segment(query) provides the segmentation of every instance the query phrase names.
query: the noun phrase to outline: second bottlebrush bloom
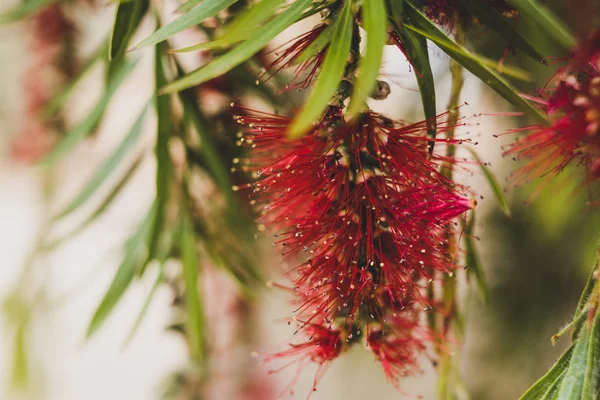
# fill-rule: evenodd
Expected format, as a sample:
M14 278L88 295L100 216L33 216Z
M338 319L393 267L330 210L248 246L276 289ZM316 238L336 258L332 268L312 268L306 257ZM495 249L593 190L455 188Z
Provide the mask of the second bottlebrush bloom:
M548 116L550 123L546 125L536 125L515 129L510 132L525 132L524 136L511 145L504 154L527 160L525 165L513 175L513 180L516 182L545 175L549 173L559 173L568 165L576 165L584 168L587 183L600 179L600 31L599 29L582 42L567 65L558 70L552 81L541 93L537 100Z

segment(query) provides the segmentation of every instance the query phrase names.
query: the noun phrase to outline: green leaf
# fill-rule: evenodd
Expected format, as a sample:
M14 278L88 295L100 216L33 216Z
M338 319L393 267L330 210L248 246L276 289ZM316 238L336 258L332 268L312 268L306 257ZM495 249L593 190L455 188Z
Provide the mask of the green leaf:
M235 3L238 0L204 0L199 5L170 23L162 27L133 47L131 50L136 50L146 46L154 45L168 39L177 33L194 26L211 17Z
M127 135L115 150L102 164L80 192L65 208L54 217L54 221L67 215L79 207L89 199L105 181L117 167L124 158L136 144L143 131L142 129L145 115L149 106L145 106L137 119L130 129Z
M137 317L124 343L124 346L127 346L136 335L146 315L150 305L158 288L163 280L164 279L162 269L163 271L164 266L162 263L160 266L160 270L157 275L157 277L147 296Z
M135 32L148 8L148 0L137 0L128 2L119 2L116 7L113 27L109 43L109 60L113 60L122 57L125 53L129 42L132 36Z
M60 0L27 0L22 2L13 8L7 11L0 14L0 24L5 23L13 22L24 18L32 14L40 9L52 5Z
M405 52L414 71L422 101L425 117L427 121L428 136L434 140L436 136L436 118L437 114L436 107L436 96L433 73L431 68L427 46L427 42L426 38L406 29L400 28L394 23L396 33L398 34ZM431 141L429 145L429 154L433 153L435 141Z
M188 338L192 358L196 361L202 360L204 352L204 323L203 306L198 291L198 277L199 269L195 235L187 197L182 195L181 210L181 233L180 242L183 271L183 276L185 287L185 295L187 312L186 331Z
M320 33L318 37L309 44L294 60L294 64L299 64L312 58L327 47L330 43L333 35L334 29L334 25L330 24Z
M596 312L591 329L586 370L583 385L581 399L593 399L599 388L600 374L600 313Z
M465 246L466 258L467 274L470 276L474 276L481 300L485 305L489 297L489 292L486 278L482 263L473 237L476 217L474 211L472 211L471 216L466 225L464 238Z
M565 375L569 365L575 346L571 345L568 350L564 353L549 371L521 396L519 400L543 400L550 399L553 394L557 392L558 387Z
M132 164L123 176L106 197L98 206L93 213L88 216L85 220L78 225L72 230L45 246L46 249L52 249L84 230L101 216L112 203L115 198L120 194L122 190L129 182L134 175L144 158L144 154L142 152Z
M287 133L288 137L293 138L298 138L312 125L314 121L319 120L323 112L336 91L343 76L348 59L352 40L353 22L353 16L351 8L351 2L344 3L344 7L336 21L331 43L329 47L321 68L318 79L310 96L305 102L304 106L300 112L293 121Z
M96 310L88 328L87 334L87 338L91 337L100 327L113 310L133 280L136 270L145 263L147 250L146 245L146 241L156 209L153 205L138 230L125 246L125 256L115 275L111 284L104 297Z
M387 12L384 0L370 0L363 2L362 10L363 16L363 26L367 33L366 41L365 54L361 58L359 62L359 73L355 82L350 103L347 110L347 116L350 120L364 109L366 100L370 97L376 84L383 54L383 48L388 39L388 21Z
M134 67L137 62L128 62L120 65L115 74L111 77L101 98L90 113L78 124L73 128L64 134L63 139L40 161L40 165L48 167L53 165L62 158L65 154L71 150L97 127L111 98Z
M530 21L543 30L546 36L552 38L562 46L565 50L570 50L575 47L577 40L567 27L545 6L534 0L509 0L509 2L516 6L522 18L527 21Z
M587 303L590 296L593 290L594 284L596 279L595 278L596 271L599 267L600 259L598 259L592 269L585 286L580 297L577 308L575 313L574 320L576 320L578 316L584 313L587 309ZM572 333L572 340L575 341L583 324L585 320L576 323Z
M511 217L511 214L509 204L502 187L493 173L486 163L482 162L475 150L471 148L467 148L477 162L485 177L500 208L506 216Z
M222 56L213 60L209 63L168 85L161 90L161 94L174 93L195 86L226 73L251 57L267 45L270 40L271 40L292 24L297 21L303 10L310 4L312 0L297 0L287 9L276 17L248 40Z
M225 48L237 44L246 40L248 38L229 38L225 37L207 42L182 48L174 49L170 50L170 53L183 53L204 50L211 50L219 48Z
M174 124L171 118L171 100L169 96L159 96L156 94L154 99L156 107L158 123L157 126L157 135L155 149L155 156L157 165L155 183L156 181L156 198L155 198L157 210L151 233L149 247L150 258L153 258L156 253L156 247L160 235L165 223L166 208L170 191L171 161L169 148L170 140ZM158 93L158 89L167 83L163 61L163 46L157 45L155 51L155 81L156 93Z
M274 15L278 9L285 0L262 0L257 4L248 6L248 8L242 12L237 14L231 22L225 26L222 39L227 39L234 40L246 37L257 28L265 21Z
M457 44L451 39L422 13L408 1L405 8L407 17L409 15L409 23L404 24L405 27L425 36L434 42L446 53L512 104L521 109L528 112L541 122L547 123L547 116L540 111L537 107L527 100L523 98L517 90L508 82L503 78L482 64L480 60L475 58Z
M184 13L190 10L205 0L189 0L181 5L176 11L176 12L180 13Z
M18 323L14 338L13 350L12 367L10 372L11 376L10 382L13 388L18 390L26 389L29 384L29 365L27 341L28 329L28 320L26 319Z
M506 18L502 15L489 3L485 1L475 0L461 0L464 6L486 26L509 43L522 51L534 59L540 62L545 62L543 56L518 32L508 23Z
M575 343L572 357L571 358L567 372L564 377L558 393L557 400L577 400L581 399L583 384L585 379L588 362L590 335L589 329L583 329Z
M97 63L103 59L108 47L108 41L105 41L85 62L81 67L74 78L70 79L64 87L52 97L44 108L40 115L40 119L48 119L54 117L64 107L71 95L79 84L84 79Z

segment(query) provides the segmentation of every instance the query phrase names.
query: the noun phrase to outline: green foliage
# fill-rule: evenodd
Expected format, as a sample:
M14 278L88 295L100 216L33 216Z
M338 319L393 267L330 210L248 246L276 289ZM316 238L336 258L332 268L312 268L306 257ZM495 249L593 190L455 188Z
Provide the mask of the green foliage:
M351 46L353 26L353 16L351 6L351 2L346 2L335 23L334 32L317 81L313 90L300 113L296 116L289 129L288 136L292 138L298 138L316 121L320 119L328 104L338 87L343 76Z

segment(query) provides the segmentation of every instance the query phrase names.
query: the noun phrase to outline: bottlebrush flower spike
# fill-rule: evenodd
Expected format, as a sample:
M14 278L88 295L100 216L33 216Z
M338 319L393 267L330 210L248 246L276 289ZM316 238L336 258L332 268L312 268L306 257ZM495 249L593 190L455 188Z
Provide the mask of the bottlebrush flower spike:
M335 325L346 342L354 342L360 334L384 325L387 312L404 309L403 299L410 298L429 308L421 293L423 283L431 278L431 270L449 271L454 268L448 256L444 228L453 218L470 209L472 205L460 192L463 188L450 181L439 172L438 164L452 162L450 158L428 154L427 121L410 124L393 121L373 112L367 112L350 122L345 122L340 108L331 107L322 119L316 123L307 135L298 140L288 140L286 133L291 119L241 108L237 121L245 126L245 132L240 134L239 144L251 147L251 157L233 162L242 170L254 173L258 181L236 189L252 189L251 202L259 207L260 222L276 230L274 246L282 246L284 255L294 257L304 251L308 259L288 272L299 298L296 318L303 321L300 330L315 324ZM442 131L448 128L443 114L437 121L438 129ZM444 143L459 144L460 140L439 140Z
M503 154L509 156L528 159L527 163L512 175L512 183L518 183L526 179L541 176L551 172L557 174L570 164L584 166L588 182L597 181L600 175L600 29L591 35L579 48L568 64L556 73L552 86L544 89L537 100L551 120L550 126L534 125L509 131L509 133L526 132L525 136L511 145Z
M319 44L315 42L317 41L322 33L330 26L326 24L319 24L311 30L293 39L274 51L277 57L275 60L265 66L265 71L258 78L267 81L283 69L296 65L293 74L292 80L285 88L305 89L309 87L316 76L317 72L323 61L328 47L328 45L323 45L322 48L315 48L316 53L312 56L304 59L303 53L308 49Z

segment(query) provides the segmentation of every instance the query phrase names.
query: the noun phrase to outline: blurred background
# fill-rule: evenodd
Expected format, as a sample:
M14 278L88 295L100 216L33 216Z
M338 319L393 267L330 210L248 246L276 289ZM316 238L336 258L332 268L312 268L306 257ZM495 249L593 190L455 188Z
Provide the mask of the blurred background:
M275 399L295 374L293 368L274 375L251 355L280 351L290 339L294 330L282 321L290 312L287 295L275 289L262 288L253 300L242 300L236 287L219 268L208 266L202 285L216 372L208 383L200 381L190 367L187 346L181 335L168 327L178 321L177 290L174 282L154 288L160 268L150 264L152 272L133 282L109 319L92 337L86 340L87 326L121 262L123 245L154 199L154 158L145 157L131 180L106 211L76 235L50 248L44 246L46 236L61 237L92 213L109 189L103 189L69 217L52 224L50 216L70 201L121 140L152 92L152 51L140 50L140 62L111 100L98 131L51 169L31 163L14 146L32 118L26 111L27 82L36 58L31 21L0 25L0 255L0 297L3 311L0 327L0 399L67 400L197 398L194 387L209 384L210 399ZM500 212L479 170L460 178L483 198L479 202L476 234L490 289L489 303L482 304L473 286L462 284L462 302L467 328L458 357L463 378L471 399L515 399L548 369L567 345L567 340L552 347L549 339L570 317L596 255L598 214L587 205L588 198L568 177L554 181L537 196L530 196L539 183L509 190L512 218ZM386 383L382 370L370 353L359 347L353 349L332 365L311 399L412 398L413 394L434 400L434 372L427 358L421 364L424 375L403 381L401 393ZM468 121L460 135L476 139L479 156L490 164L502 183L516 164L501 157L503 139L492 136L520 123L518 119L492 114L511 110L510 106L468 73L462 99L469 104L460 109ZM374 107L390 116L410 120L421 119L420 100L410 67L398 50L388 46L381 76L393 88L390 97ZM110 3L70 10L78 36L76 53L84 57L92 53L109 31L114 10ZM68 102L65 123L69 127L86 115L102 91L102 68L92 68ZM441 51L430 45L433 66L436 73L439 109L445 108L449 92L448 59ZM535 81L522 83L521 89L529 92L542 85L552 72L519 56L508 55L507 62L531 71ZM279 254L270 250L268 235L257 238L263 268L276 281L282 264ZM506 53L504 44L483 29L475 48L479 53L496 60ZM564 2L548 2L572 27L581 29L579 16ZM301 398L311 391L313 372L306 370L298 382L296 396ZM155 118L148 119L139 148L151 148L156 124ZM136 333L130 338L132 328L151 291L153 295ZM135 36L143 39L153 28L152 21L145 21ZM285 36L293 37L305 27L293 27ZM172 17L175 6L167 4L165 14ZM0 6L0 11L17 3L6 0ZM184 33L181 42L191 41Z

